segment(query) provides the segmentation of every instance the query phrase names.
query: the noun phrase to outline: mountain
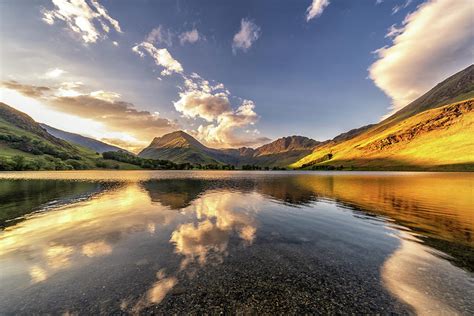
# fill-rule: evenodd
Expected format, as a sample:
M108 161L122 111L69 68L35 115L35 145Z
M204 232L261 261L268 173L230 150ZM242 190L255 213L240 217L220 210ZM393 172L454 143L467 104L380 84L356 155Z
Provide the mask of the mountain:
M126 152L127 151L116 146L110 145L92 138L86 137L78 134L72 133L57 129L48 125L40 123L40 126L44 129L50 134L58 138L69 142L75 144L85 147L99 153L110 151L122 151Z
M177 131L155 138L150 145L139 153L139 157L170 160L176 163L211 164L230 164L238 166L246 164L252 164L262 166L285 166L310 153L320 142L301 136L293 136L281 138L271 143L267 144L255 149L244 147L236 149L218 149L210 148L202 144L192 136L182 131Z
M398 122L424 111L460 101L474 98L474 64L451 76L440 83L423 95L380 123L382 125L386 125L391 123Z
M213 154L214 150L205 146L190 135L182 131L177 131L158 137L154 138L150 145L141 151L138 155L139 157L165 160L169 160L178 163L185 163L187 162L197 164L218 164L223 162L217 160Z
M0 102L0 170L59 170L104 168L137 169L136 166L126 163L104 159L92 151L84 147L79 147L64 140L52 135L38 123L26 114Z
M22 157L16 158L16 169L23 168L24 164L28 163L36 165L49 165L67 168L73 164L77 165L88 162L84 155L85 153L78 148L65 141L51 135L29 116L3 103L0 103L0 158L2 159L0 168L5 169L7 164L12 164L13 157ZM44 158L49 157L48 161L39 158Z
M290 166L294 168L302 168L323 169L342 165L346 168L392 170L474 170L474 142L472 136L474 132L474 115L473 111L474 97L474 65L465 69L443 81L422 96L388 118L377 124L366 126L341 135L316 147L313 152Z

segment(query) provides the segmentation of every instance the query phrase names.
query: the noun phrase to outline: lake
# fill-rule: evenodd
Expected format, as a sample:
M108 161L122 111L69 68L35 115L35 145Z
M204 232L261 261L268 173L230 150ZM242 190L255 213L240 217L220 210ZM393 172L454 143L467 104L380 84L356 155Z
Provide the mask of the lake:
M112 171L66 172L30 172L0 173L0 314L77 313L81 314L116 313L326 313L474 314L474 206L473 195L474 173L262 172Z

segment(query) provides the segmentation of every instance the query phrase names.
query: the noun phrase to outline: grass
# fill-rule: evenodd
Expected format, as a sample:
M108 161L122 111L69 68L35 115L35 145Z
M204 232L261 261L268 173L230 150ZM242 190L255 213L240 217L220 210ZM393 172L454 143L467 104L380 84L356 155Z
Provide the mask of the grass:
M465 101L448 105L420 113L386 129L377 130L376 127L352 139L336 144L328 144L319 148L309 155L289 166L293 168L310 168L314 165L330 165L337 166L342 165L347 168L370 170L415 170L474 171L474 143L473 139L474 129L474 113L472 109L473 99ZM398 141L378 149L373 147L377 144L383 143L385 139L411 137L410 132L415 135L411 138ZM315 162L328 154L332 154L332 159L319 163ZM467 108L462 115L457 116L457 111L467 104Z

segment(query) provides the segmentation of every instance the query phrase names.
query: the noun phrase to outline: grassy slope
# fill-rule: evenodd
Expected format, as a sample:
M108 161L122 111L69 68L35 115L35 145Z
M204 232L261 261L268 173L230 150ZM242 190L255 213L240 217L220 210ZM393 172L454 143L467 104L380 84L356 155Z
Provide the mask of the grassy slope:
M311 154L290 166L294 168L299 168L306 164L311 163L328 154L333 153L332 159L316 164L320 165L331 165L335 166L342 165L347 168L352 166L357 169L404 170L467 170L474 171L474 142L472 136L474 132L474 114L473 109L474 99L448 105L438 108L425 111L391 126L381 129L376 127L352 139L336 144L330 143L317 149ZM389 139L399 139L389 144L382 145ZM458 115L462 109L462 114Z
M81 157L82 161L90 165L90 168L95 168L95 161L99 158L94 151L92 151L84 147L71 145L66 149L56 144L54 144L36 134L24 129L18 127L0 117L0 134L20 136L26 136L29 138L39 140L55 147L60 147L64 150L72 151ZM44 158L48 155L35 155L10 147L4 142L0 142L0 158L10 159L14 156L23 156L27 160L31 161L40 158ZM113 166L118 165L120 169L140 169L139 167L129 164L115 161L103 160L107 165Z

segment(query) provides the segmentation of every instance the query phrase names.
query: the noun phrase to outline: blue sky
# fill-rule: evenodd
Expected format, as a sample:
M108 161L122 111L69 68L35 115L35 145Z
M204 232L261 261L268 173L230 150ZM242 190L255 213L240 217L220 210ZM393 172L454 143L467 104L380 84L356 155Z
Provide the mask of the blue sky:
M151 141L152 137L176 129L185 129L207 144L220 147L253 146L279 137L298 134L324 141L350 129L378 121L386 114L402 107L446 77L472 63L472 4L468 1L350 0L246 1L132 1L80 0L10 1L0 2L0 15L2 100L32 115L36 120L118 144L134 143L137 148ZM155 57L150 54L150 47L161 54L166 50L167 62L171 59L179 66L169 74L160 74L172 64L157 65ZM50 89L46 95L33 95L25 89L43 85ZM89 19L92 30L77 20L78 14ZM443 44L444 31L459 34ZM134 109L128 122L119 115L126 116ZM211 89L221 83L224 89ZM311 7L320 14L311 14ZM102 16L98 8L106 9Z

